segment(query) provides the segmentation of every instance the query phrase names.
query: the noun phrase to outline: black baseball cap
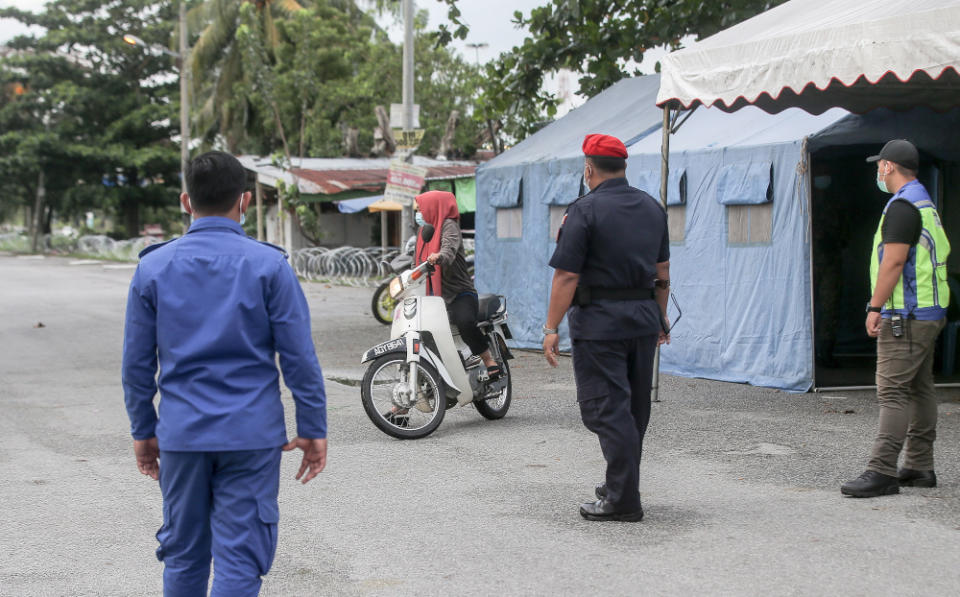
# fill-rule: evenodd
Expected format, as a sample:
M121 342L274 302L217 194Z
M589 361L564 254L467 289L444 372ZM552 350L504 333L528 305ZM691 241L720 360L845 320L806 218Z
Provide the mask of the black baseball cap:
M902 139L896 139L886 143L878 155L871 156L866 159L867 162L875 162L881 159L896 163L910 170L917 171L919 168L919 155L915 146L909 141Z

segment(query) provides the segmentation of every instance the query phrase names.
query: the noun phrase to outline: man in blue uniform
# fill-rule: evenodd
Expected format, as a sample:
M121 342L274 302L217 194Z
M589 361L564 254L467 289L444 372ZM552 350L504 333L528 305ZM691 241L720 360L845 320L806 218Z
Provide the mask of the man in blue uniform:
M588 520L640 521L643 516L639 491L639 470L643 440L650 415L650 394L654 354L658 342L669 342L664 314L669 290L669 242L665 212L658 202L644 192L629 186L625 177L627 151L621 140L605 135L587 135L582 147L585 154L584 181L590 192L570 205L564 218L550 264L555 270L543 344L544 353L551 366L557 366L558 343L557 328L568 310L577 398L585 427L597 434L607 466L605 483L596 486L597 501L583 504L579 513Z
M188 193L181 195L182 206L196 218L185 237L145 249L130 286L125 323L122 373L125 398L139 471L161 482L164 522L158 534L157 558L164 562L164 596L206 595L212 556L216 563L211 595L236 597L258 595L262 577L271 567L277 541L279 477L281 450L303 449L304 455L297 477L305 483L322 471L326 462L326 401L322 375L312 341L308 307L298 281L282 249L248 238L241 227L250 199L242 165L230 154L210 151L191 162L186 173ZM275 354L296 403L297 438L287 442ZM152 402L159 386L159 415Z

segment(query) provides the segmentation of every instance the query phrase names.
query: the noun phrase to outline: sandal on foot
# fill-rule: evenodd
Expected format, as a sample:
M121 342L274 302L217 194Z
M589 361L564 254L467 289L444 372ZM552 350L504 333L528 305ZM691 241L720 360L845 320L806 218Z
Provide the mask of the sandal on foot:
M408 415L392 411L387 412L382 414L382 417L388 422L398 427L402 427L404 428L409 426L409 419Z
M494 366L486 368L489 381L496 381L501 378L502 372L502 368L498 365L494 365Z

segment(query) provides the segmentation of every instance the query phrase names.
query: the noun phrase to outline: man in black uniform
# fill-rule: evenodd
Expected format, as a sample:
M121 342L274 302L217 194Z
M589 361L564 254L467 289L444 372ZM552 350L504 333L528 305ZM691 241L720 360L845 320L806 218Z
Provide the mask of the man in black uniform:
M582 145L585 155L584 182L591 191L569 206L558 234L557 248L549 263L555 270L543 344L544 353L551 366L557 366L558 343L557 328L568 310L578 400L584 425L598 436L607 467L605 483L596 486L597 501L581 505L580 514L588 520L640 521L643 516L639 491L639 468L643 440L650 415L650 395L654 354L658 343L669 342L665 317L669 285L669 242L665 210L649 194L629 186L625 177L627 150L621 141L608 135L588 135Z

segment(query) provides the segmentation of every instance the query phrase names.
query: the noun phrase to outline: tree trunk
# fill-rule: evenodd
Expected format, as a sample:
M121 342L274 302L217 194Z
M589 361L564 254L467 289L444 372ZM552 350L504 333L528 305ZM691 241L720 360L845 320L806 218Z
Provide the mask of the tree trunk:
M378 122L378 126L374 132L374 155L385 155L390 156L394 154L396 150L396 142L393 137L388 114L383 106L376 106L375 112Z
M32 214L31 235L32 233L31 244L31 253L38 253L41 234L41 221L43 216L46 191L45 186L45 172L41 169L38 176L38 183L36 192L35 203Z
M140 224L139 202L129 195L123 202L123 209L124 225L127 238L134 238L139 236Z
M281 119L279 114L279 110L275 101L269 101L272 108L278 133L280 136L284 150L284 153L289 162L291 159L291 152L286 137ZM291 167L293 166L291 161Z
M305 156L305 131L307 112L307 103L305 99L301 105L301 114L299 148L299 155L301 162Z
M346 153L348 157L358 157L360 154L358 141L359 131L356 127L344 127L344 144Z
M449 159L453 150L453 146L456 129L459 119L459 110L452 110L447 122L445 132L441 139L439 148L437 154L437 159Z

